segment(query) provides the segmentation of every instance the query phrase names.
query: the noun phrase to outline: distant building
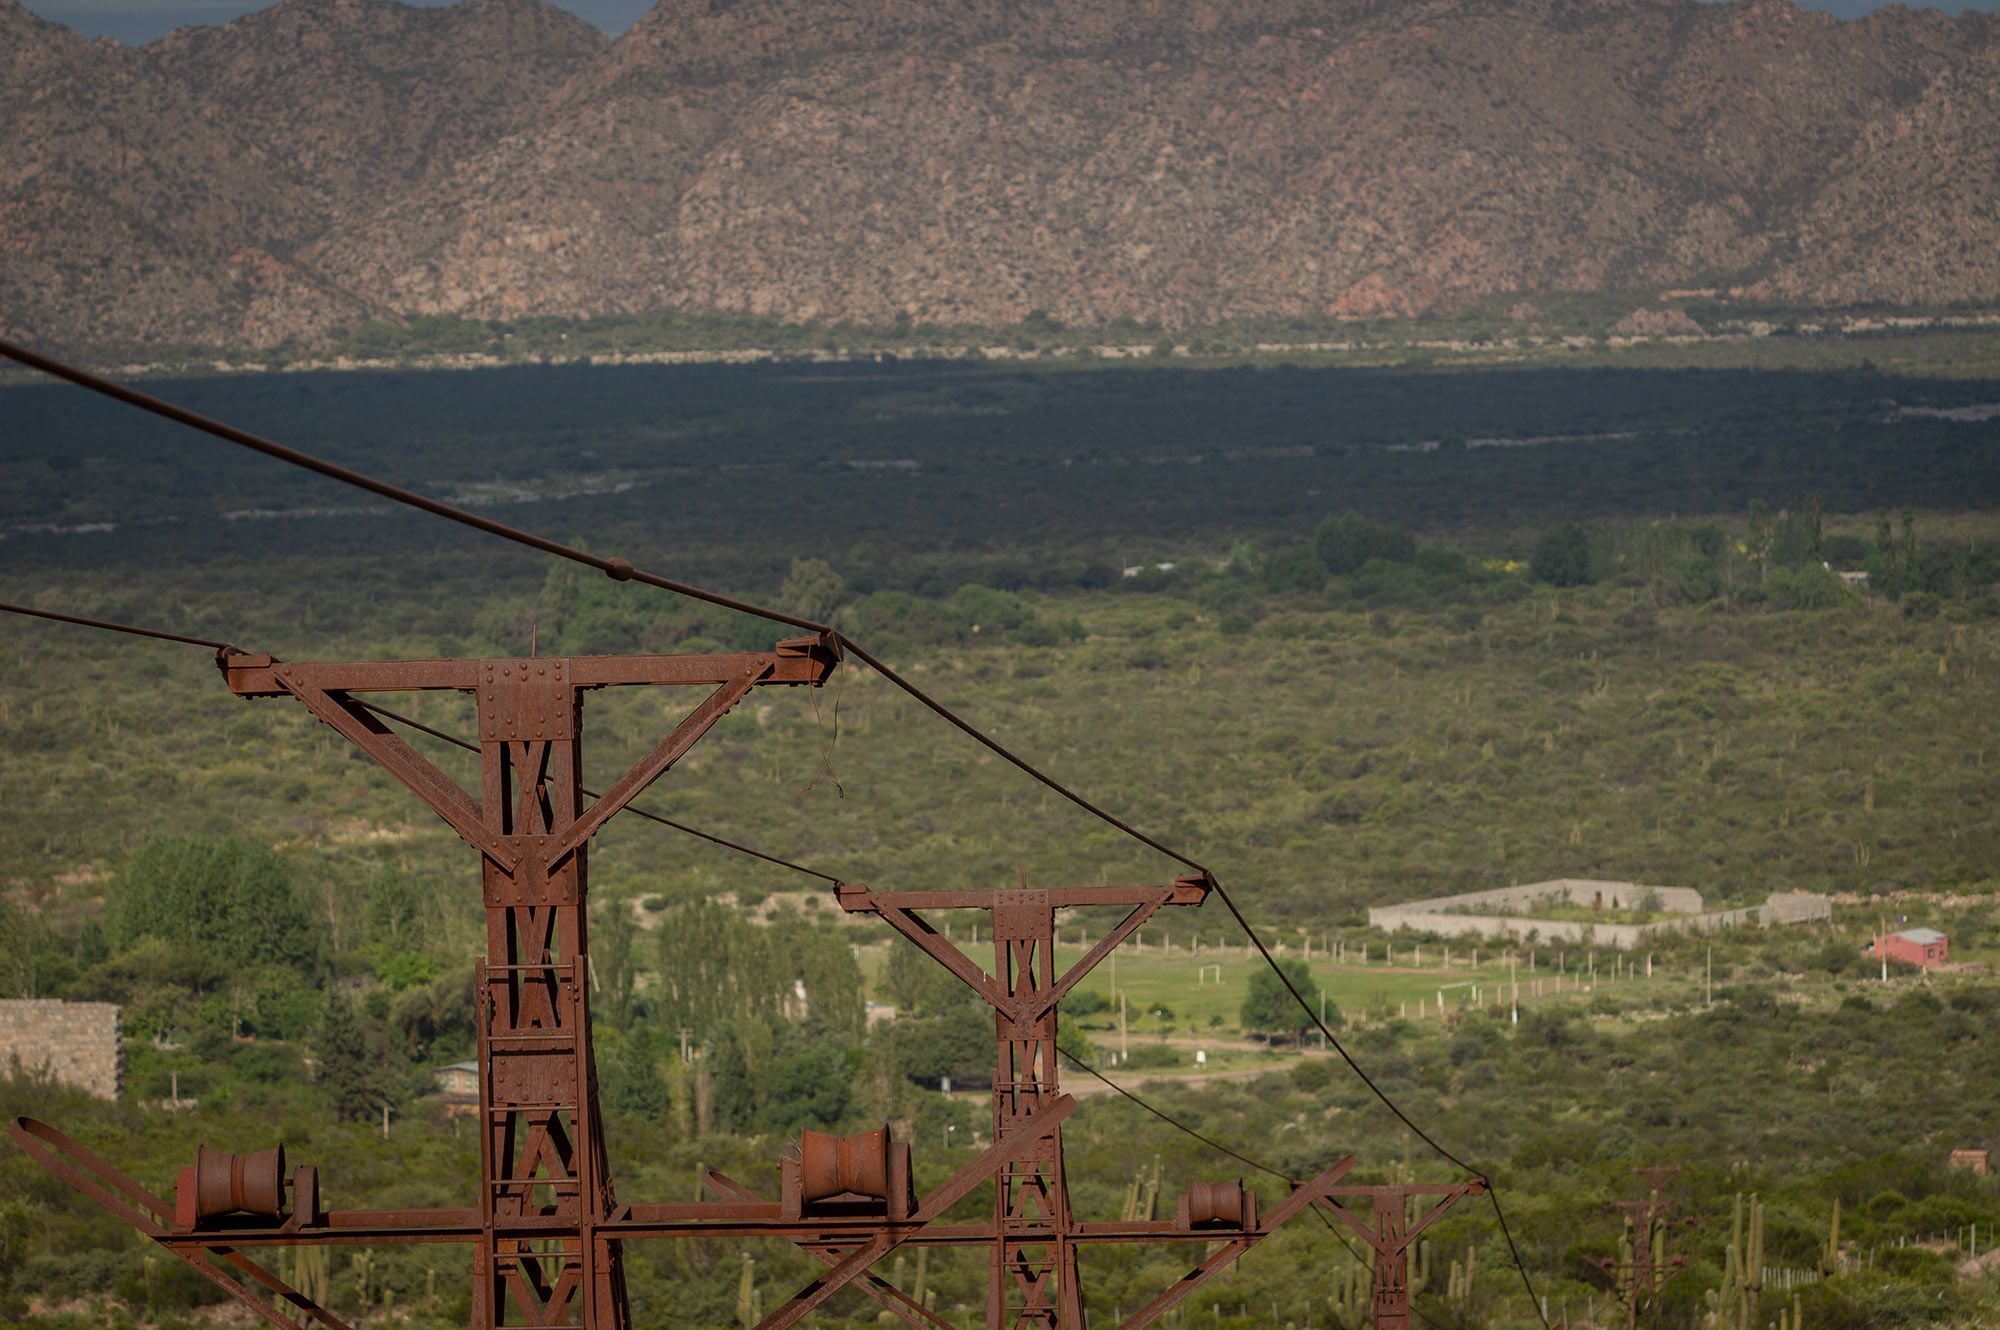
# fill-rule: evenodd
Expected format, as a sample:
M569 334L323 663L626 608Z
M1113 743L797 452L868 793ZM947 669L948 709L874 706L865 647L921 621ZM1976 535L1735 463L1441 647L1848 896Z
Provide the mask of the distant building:
M119 1096L122 1067L122 1034L118 1004L37 999L0 1000L0 1074L22 1074L45 1077L107 1100Z
M1937 930L1925 927L1902 930L1873 940L1866 951L1869 955L1924 967L1932 967L1948 960L1948 937Z
M440 1093L440 1103L447 1117L477 1115L479 1100L479 1063L470 1060L438 1069L434 1073L435 1083Z
M1979 1176L1987 1176L1990 1172L1990 1151L1986 1149L1954 1149L1950 1154L1948 1163L1952 1171L1966 1171Z

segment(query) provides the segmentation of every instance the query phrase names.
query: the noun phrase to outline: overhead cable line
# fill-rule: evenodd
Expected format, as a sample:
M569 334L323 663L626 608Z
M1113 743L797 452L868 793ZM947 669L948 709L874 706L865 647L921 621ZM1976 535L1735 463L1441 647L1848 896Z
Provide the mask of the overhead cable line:
M242 429L138 389L44 355L10 341L0 340L0 355L105 396L217 438L484 533L593 568L618 581L634 581L724 608L830 637L922 705L1072 803L1139 842L1198 872L1207 872L1201 864L1148 835L1031 765L911 682L852 639L826 623L788 613L635 568L628 560L594 554L433 498Z
M234 652L238 649L226 642L67 614L14 603L0 602L0 611L31 617L116 632L129 635L205 647L221 652Z
M629 804L623 811L738 853L836 885L842 882L840 878L730 840ZM364 708L383 718L415 730L464 750L477 753L479 746L390 709L368 702L361 702ZM598 792L579 784L578 791L588 798L595 799L601 797Z
M1301 1185L1300 1180L1268 1164L1259 1161L1223 1144L1155 1106L1137 1094L1114 1081L1097 1068L1074 1054L1059 1047L1058 1053L1076 1067L1088 1073L1116 1093L1143 1110L1199 1142L1252 1168L1275 1177L1295 1188ZM1356 1263L1366 1268L1370 1264L1321 1208L1333 1204L1328 1200L1309 1206L1310 1211ZM1438 1326L1437 1322L1412 1301L1411 1310L1429 1325Z
M1067 1050L1059 1048L1059 1053L1073 1065L1094 1077L1114 1092L1171 1126L1213 1149L1250 1167L1279 1179L1294 1187L1300 1185L1299 1179L1269 1165L1261 1162L1215 1140L1149 1103L1136 1094L1115 1082L1095 1067Z
M61 613L19 604L0 602L0 612L83 626L130 635L210 648L222 653L239 653L239 649L228 643L164 631ZM624 811L726 849L836 885L842 879L634 806L628 805ZM479 752L478 746L386 707L363 701L359 705L378 715L468 751ZM581 785L578 792L592 799L600 797L599 793Z
M43 355L0 338L0 355L87 389L234 444L463 525L554 555L591 566L616 580L635 580L689 597L815 632L830 632L825 625L638 570L623 559L601 557L429 497L250 432L118 382Z
M43 355L11 341L0 339L0 355L113 399L228 442L476 530L595 569L617 581L633 581L742 613L829 637L932 712L1073 804L1133 839L1197 872L1207 873L1205 866L1136 828L1035 767L920 688L833 626L638 569L626 559L597 555L444 502L253 433L89 371Z
M491 535L594 568L617 581L635 581L710 604L820 634L871 667L914 700L1057 795L1142 844L1200 874L1215 891L1266 962L1327 1041L1381 1103L1434 1152L1483 1182L1536 1315L1549 1327L1489 1176L1447 1149L1419 1127L1361 1068L1286 974L1212 870L1106 810L1014 752L907 679L847 635L828 624L770 608L635 568L628 560L595 555L404 488L238 428L0 338L0 354L90 390L229 442Z

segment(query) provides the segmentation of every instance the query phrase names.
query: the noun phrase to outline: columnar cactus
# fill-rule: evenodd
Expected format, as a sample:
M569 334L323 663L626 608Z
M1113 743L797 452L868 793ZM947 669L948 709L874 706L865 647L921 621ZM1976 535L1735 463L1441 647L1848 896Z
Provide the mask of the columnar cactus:
M1371 1314L1373 1270L1372 1260L1363 1260L1344 1267L1334 1280L1334 1293L1327 1299L1337 1322L1345 1330L1358 1330L1367 1324Z
M755 1258L746 1252L742 1258L742 1263L736 1307L737 1324L745 1330L751 1330L761 1319L754 1272Z
M1721 1285L1710 1297L1710 1324L1718 1330L1756 1330L1758 1310L1762 1289L1764 1223L1761 1203L1754 1193L1749 1199L1747 1219L1743 1196L1739 1192L1734 1203L1731 1241L1726 1253Z

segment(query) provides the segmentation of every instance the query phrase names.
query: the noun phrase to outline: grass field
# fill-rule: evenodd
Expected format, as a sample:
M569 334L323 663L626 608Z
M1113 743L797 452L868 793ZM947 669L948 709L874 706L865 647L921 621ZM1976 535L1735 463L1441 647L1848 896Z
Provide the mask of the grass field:
M1350 1024L1380 1023L1392 1019L1438 1019L1441 1011L1452 1013L1507 1008L1517 981L1523 1010L1554 1004L1582 1005L1598 993L1612 993L1621 1004L1682 1001L1701 984L1686 954L1653 955L1653 975L1646 976L1648 952L1625 954L1606 949L1536 947L1531 968L1528 949L1521 948L1510 971L1507 952L1485 943L1475 952L1468 943L1393 943L1363 931L1374 963L1327 960L1322 951L1307 962L1313 982L1327 998L1329 1015ZM1135 1040L1199 1044L1205 1035L1228 1045L1240 1041L1240 1014L1251 975L1264 969L1263 960L1237 943L1191 950L1185 933L1169 948L1157 936L1143 948L1129 941L1077 986L1104 996L1115 1008L1118 994L1125 995L1128 1037ZM910 945L898 939L857 946L864 974L877 998L887 1000L875 985L890 947ZM1115 1044L1116 1015L1098 1014L1070 1021L1100 1046ZM1084 955L1083 947L1065 944L1057 948L1059 974ZM989 967L994 963L989 945L968 948L968 953ZM1281 960L1301 959L1297 943L1277 948ZM1384 960L1385 944L1397 946L1397 963Z

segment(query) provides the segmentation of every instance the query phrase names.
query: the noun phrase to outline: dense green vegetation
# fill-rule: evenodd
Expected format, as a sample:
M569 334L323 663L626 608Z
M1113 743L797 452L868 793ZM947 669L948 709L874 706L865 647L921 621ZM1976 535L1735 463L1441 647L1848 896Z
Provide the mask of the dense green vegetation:
M1326 368L1301 365L1050 368L948 363L553 367L434 373L319 373L168 381L164 395L401 482L716 584L770 592L799 554L824 558L858 591L902 590L935 600L972 581L1006 590L1088 588L1123 567L1221 553L1235 540L1306 543L1322 516L1351 511L1483 554L1527 555L1536 536L1558 523L1745 513L1754 500L1793 509L1818 492L1829 512L1869 520L1882 508L1979 509L2000 493L1991 421L1932 414L2000 402L2000 364L1983 378L1845 371ZM272 557L312 557L324 575L303 599L288 585L273 618L339 632L456 631L428 612L440 580L483 603L500 582L527 591L546 567L419 517L57 384L2 387L0 525L9 569L202 566L232 587L227 613L240 624L256 566Z
M1796 1291L1811 1327L1985 1323L2000 1289L1949 1245L2000 1219L1991 1185L1943 1170L1951 1147L1988 1143L1997 1080L1992 741L2000 706L2000 544L1992 422L1902 412L2000 401L1996 382L1856 373L1064 369L889 364L274 377L177 382L169 395L527 524L839 622L976 721L1111 808L1215 866L1381 1084L1437 1136L1494 1171L1551 1315L1609 1323L1589 1260L1617 1247L1598 1203L1631 1190L1631 1164L1687 1161L1694 1267L1672 1287L1665 1325L1703 1324L1739 1192L1761 1197L1769 1266L1817 1273L1838 1198L1843 1258ZM0 1085L0 1109L51 1118L158 1187L201 1141L322 1162L336 1204L462 1204L477 1149L436 1112L431 1071L469 1053L471 961L484 939L464 846L296 707L231 699L198 650L0 618L0 991L124 1005L127 1097L100 1106L22 1074ZM720 649L770 641L772 628L506 551L49 388L0 388L0 597L210 634L291 657ZM950 978L784 871L624 818L592 848L598 1049L622 1197L682 1197L698 1160L764 1182L787 1133L897 1122L936 1180L982 1130L992 1021ZM825 692L754 697L641 803L834 874L884 887L1157 880L1177 870L1040 790L851 662ZM1309 1039L1216 910L1164 919L1065 1003L1073 1052L1129 1076L1185 1074L1198 1047L1223 1082L1147 1089L1181 1119L1296 1176L1354 1150L1364 1177L1450 1176ZM1442 940L1369 934L1369 903L1547 878L1595 876L1698 887L1713 904L1752 904L1777 887L1839 893L1835 928L1734 934L1708 942L1662 941L1656 975L1574 987L1581 958L1518 960L1523 984L1570 979L1511 1023L1501 958L1440 973ZM0 1323L182 1325L209 1295L11 1152L0 1153ZM1349 1259L1313 1224L1282 1235L1187 1305L1186 1326L1353 1325L1337 1294ZM1158 1156L1161 1211L1190 1177L1234 1175L1131 1105L1098 1097L1068 1138L1078 1210L1115 1218ZM1424 1309L1445 1325L1532 1323L1485 1209L1437 1228ZM336 1305L426 1327L464 1318L465 1278L456 1257L403 1249L334 1263ZM734 1249L654 1245L632 1256L645 1324L733 1324L742 1268ZM687 700L626 691L589 698L587 779L602 786L679 715ZM1881 911L1946 928L1966 973L1873 981L1860 949ZM1129 1311L1184 1267L1137 1248L1092 1258L1093 1314ZM922 1275L947 1315L969 1316L982 1267L941 1256ZM796 1254L763 1250L752 1282L766 1308L810 1273ZM470 731L465 702L435 695L396 704L447 731ZM1389 942L1399 966L1328 960L1327 945ZM839 1300L829 1323L873 1324L874 1305ZM470 774L462 753L418 740L448 771ZM1793 1304L1773 1289L1755 1325Z

